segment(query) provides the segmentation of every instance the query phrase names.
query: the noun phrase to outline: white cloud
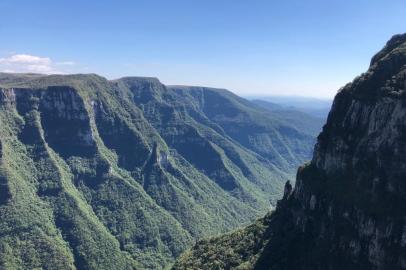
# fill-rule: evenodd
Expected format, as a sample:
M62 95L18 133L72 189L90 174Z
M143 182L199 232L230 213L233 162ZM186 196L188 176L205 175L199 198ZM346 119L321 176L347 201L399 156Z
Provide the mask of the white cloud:
M2 70L1 71L1 72L10 73L16 73L16 71L11 69L4 69Z
M33 73L56 74L66 73L59 69L59 66L72 66L76 64L72 61L59 62L55 63L48 57L43 57L25 54L15 54L4 58L0 58L0 70L4 72L10 72Z
M6 58L0 58L0 63L11 64L33 64L50 65L51 63L51 59L47 57L40 57L31 55L23 54L16 54Z

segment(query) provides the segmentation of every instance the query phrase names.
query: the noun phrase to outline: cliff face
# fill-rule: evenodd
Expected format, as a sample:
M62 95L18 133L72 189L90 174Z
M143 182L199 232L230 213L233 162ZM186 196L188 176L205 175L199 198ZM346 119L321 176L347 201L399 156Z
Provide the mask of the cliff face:
M97 75L82 75L50 76L30 74L0 74L0 269L144 269L161 269L169 264L196 239L223 232L251 221L268 210L283 190L283 183L291 177L292 168L310 156L310 149L314 138L289 124L275 120L266 112L224 90L200 88L201 97L198 102L191 90L180 92L166 86L152 78L125 78L111 82ZM210 118L215 117L239 124L242 129L247 129L241 142L219 123ZM199 102L219 107L224 100L233 113L224 117L221 110L212 111L210 117ZM261 157L256 151L256 144L249 141L260 142L261 133L274 132L276 140L267 136L261 151L268 152L268 158ZM262 119L261 123L252 120Z
M283 199L278 204L276 211L265 222L268 229L260 231L250 229L247 233L254 234L259 247L249 250L250 256L244 255L247 260L236 262L234 253L244 253L233 245L217 247L214 253L206 242L199 243L189 252L184 254L175 266L176 269L197 269L215 262L220 268L263 269L406 269L406 73L406 35L399 35L392 38L381 52L372 59L369 70L341 89L336 96L326 124L318 138L312 161L298 169L296 184L294 190L287 182ZM228 236L229 240L238 237L237 233ZM204 255L211 253L216 255L210 258Z
M298 267L304 260L309 265L320 269L343 268L368 269L387 269L406 268L406 206L406 169L406 35L393 37L383 50L374 57L368 71L340 90L335 99L327 123L319 136L312 162L298 170L297 184L292 194L286 195L280 206L280 211L289 216L293 226L299 231L296 245L303 245L305 255L297 254L301 259L285 261L287 265ZM263 256L259 264L272 266L272 262ZM303 259L307 257L309 261Z

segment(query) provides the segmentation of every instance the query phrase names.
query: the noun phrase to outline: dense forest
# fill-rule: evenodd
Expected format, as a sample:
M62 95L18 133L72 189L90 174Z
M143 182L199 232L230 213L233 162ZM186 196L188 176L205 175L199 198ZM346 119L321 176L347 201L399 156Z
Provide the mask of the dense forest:
M299 119L287 111L269 111L226 90L199 87L165 86L156 79L131 77L110 81L96 75L59 75L11 74L1 73L0 78L0 237L0 266L4 269L54 268L63 269L99 269L160 268L170 265L174 259L198 239L224 233L253 221L273 208L282 193L284 182L293 178L297 166L310 158L317 130L321 128L322 121L306 115Z

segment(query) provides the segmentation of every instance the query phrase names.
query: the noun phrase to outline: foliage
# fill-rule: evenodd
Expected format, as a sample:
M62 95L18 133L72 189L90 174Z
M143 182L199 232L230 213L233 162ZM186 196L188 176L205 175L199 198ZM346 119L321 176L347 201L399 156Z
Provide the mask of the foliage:
M41 268L46 269L158 269L170 265L176 257L198 239L229 231L250 222L270 209L282 192L282 185L287 179L291 179L296 165L309 157L313 138L296 127L272 118L267 112L224 90L212 89L185 89L166 87L157 80L149 78L125 78L111 82L96 75L42 75L0 74L0 268L5 269Z
M173 267L173 270L192 269L233 269L252 269L262 250L269 240L265 235L271 214L267 214L265 217L258 220L252 224L246 227L227 234L205 240L198 241L193 248L185 252L178 258L176 263Z

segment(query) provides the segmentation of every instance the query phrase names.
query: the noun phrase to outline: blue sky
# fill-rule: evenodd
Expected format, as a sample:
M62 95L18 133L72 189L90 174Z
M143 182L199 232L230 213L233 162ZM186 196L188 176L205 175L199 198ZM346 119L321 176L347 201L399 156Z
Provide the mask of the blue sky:
M108 1L46 0L36 1L0 0L0 67L0 71L59 73L97 73L111 79L126 76L153 76L168 84L184 84L223 87L242 95L296 95L322 97L333 97L339 88L367 69L370 59L393 34L406 32L406 2L402 0L351 0L331 1L321 0L247 1L229 0L181 1Z

